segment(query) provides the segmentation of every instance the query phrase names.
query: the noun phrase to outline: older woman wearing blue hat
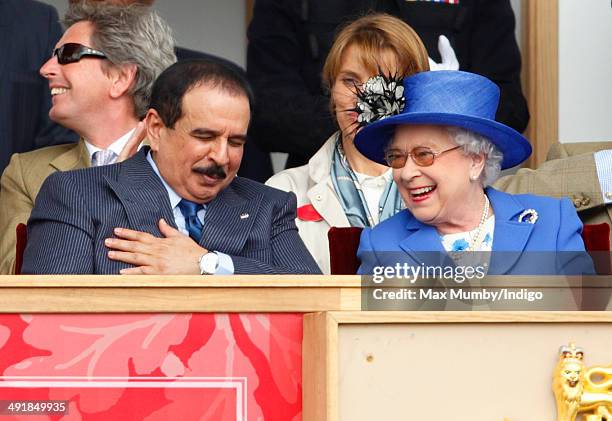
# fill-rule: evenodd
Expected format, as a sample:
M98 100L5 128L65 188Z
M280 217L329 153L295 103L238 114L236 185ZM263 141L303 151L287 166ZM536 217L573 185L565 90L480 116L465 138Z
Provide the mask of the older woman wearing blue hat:
M373 161L393 167L393 177L407 209L371 229L364 228L358 253L362 263L359 273L372 273L373 267L389 265L398 260L421 264L423 260L416 257L419 252L437 252L454 257L466 251L514 251L490 262L489 274L515 273L524 251L550 252L558 264L558 251L583 252L584 246L581 236L582 225L570 201L530 195L509 195L487 186L498 177L500 170L518 165L531 155L531 146L525 138L513 129L493 120L499 101L499 89L493 82L479 75L458 71L421 72L403 80L403 84L383 76L370 79L359 93L358 112L365 127L356 135L355 146L364 155ZM559 266L543 268L532 254L531 264L523 265L520 273L558 273ZM591 270L590 260L583 254L571 273Z

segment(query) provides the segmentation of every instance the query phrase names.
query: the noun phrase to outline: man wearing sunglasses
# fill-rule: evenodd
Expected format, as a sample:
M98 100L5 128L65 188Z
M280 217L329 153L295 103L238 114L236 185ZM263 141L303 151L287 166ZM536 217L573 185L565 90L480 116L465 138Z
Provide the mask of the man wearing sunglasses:
M78 144L54 146L27 153L14 155L1 180L0 201L0 273L12 273L15 255L15 227L20 223L26 223L43 182L51 173L114 163L121 157L127 156L139 137L133 133L147 111L152 83L163 70L176 61L172 33L166 23L150 8L136 5L130 7L114 6L102 3L71 3L65 18L67 30L56 45L51 57L40 69L40 74L47 79L52 100L49 116L54 121L77 132L82 137Z

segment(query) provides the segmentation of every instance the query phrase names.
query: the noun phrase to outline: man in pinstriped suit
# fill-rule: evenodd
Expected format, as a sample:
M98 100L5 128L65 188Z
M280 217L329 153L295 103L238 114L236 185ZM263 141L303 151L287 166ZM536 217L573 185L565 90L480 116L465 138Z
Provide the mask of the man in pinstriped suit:
M299 237L294 221L296 214L296 199L294 193L287 193L236 176L241 160L251 113L252 93L243 76L225 65L204 60L191 60L175 64L162 73L153 86L150 108L145 119L150 148L145 148L128 160L118 164L53 174L43 184L28 224L28 241L22 273L169 274L312 273L319 273L319 269Z

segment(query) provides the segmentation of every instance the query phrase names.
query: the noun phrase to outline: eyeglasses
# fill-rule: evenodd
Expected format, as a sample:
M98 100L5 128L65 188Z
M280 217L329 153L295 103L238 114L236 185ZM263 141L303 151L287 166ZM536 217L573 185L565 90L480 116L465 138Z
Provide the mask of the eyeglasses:
M82 57L87 57L106 58L106 55L102 52L80 44L76 43L66 43L53 51L53 55L58 57L58 63L63 65L80 61Z
M417 166L425 167L433 165L435 158L447 152L460 148L462 146L458 146L439 152L435 152L427 147L415 147L408 153L395 149L391 149L385 152L385 160L389 166L395 169L399 169L404 167L409 156Z

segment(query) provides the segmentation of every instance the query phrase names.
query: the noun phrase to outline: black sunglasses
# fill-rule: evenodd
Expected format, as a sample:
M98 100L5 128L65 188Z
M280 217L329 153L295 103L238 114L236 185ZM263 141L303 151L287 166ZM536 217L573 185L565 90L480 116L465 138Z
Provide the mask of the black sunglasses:
M78 62L81 58L85 57L106 58L106 55L102 52L80 44L76 43L66 43L53 51L53 55L57 57L58 63L63 65L71 63Z

